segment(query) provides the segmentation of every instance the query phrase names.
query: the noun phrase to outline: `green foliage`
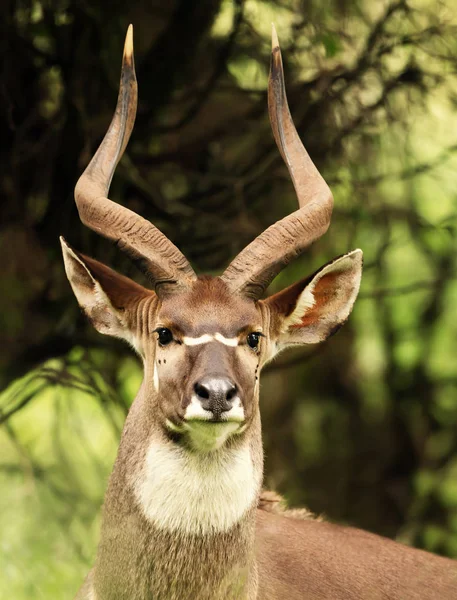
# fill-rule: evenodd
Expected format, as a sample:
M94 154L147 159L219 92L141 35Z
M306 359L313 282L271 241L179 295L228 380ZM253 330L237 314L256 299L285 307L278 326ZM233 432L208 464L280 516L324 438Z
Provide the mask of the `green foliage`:
M12 409L19 389L23 396L35 386L33 400L14 415L0 433L0 477L3 492L0 507L0 527L2 534L0 557L2 564L7 565L0 583L0 596L48 598L73 595L84 577L93 558L99 531L99 513L109 473L112 467L125 411L123 395L130 398L136 393L140 375L138 365L127 359L120 367L121 386L117 392L121 398L113 399L114 393L97 373L103 359L102 355L85 357L80 349L75 349L65 361L50 361L23 381L17 382L3 393L2 406ZM44 379L49 385L35 388ZM90 373L86 370L90 359ZM102 402L94 401L97 396Z
M252 238L296 206L295 195L268 127L265 90L269 61L271 20L276 23L282 47L291 112L308 150L334 190L335 208L330 232L276 278L271 290L281 289L355 246L364 249L365 263L362 291L347 325L324 346L282 356L263 373L261 400L266 452L266 480L295 504L307 504L313 511L457 558L457 357L456 148L455 10L452 2L310 2L298 0L216 0L97 4L22 0L1 11L6 56L0 118L0 189L3 200L0 239L2 261L0 307L0 379L6 388L0 397L0 564L0 598L71 598L92 562L98 538L100 507L125 416L141 380L141 369L128 348L94 333L81 317L64 276L57 240L61 233L79 249L136 278L130 262L79 223L73 199L74 184L108 125L116 97L122 39L128 22L134 22L140 108L132 141L113 181L112 197L153 221L184 251L199 271L218 271Z

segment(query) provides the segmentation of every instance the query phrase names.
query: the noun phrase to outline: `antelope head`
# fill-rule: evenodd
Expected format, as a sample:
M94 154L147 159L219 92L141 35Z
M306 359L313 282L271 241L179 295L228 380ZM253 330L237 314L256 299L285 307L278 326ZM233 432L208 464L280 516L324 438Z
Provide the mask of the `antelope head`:
M330 190L300 141L288 108L280 49L274 29L268 94L269 114L275 140L293 181L299 204L298 210L272 225L244 249L219 277L197 276L184 256L156 227L128 209L108 199L109 184L131 134L136 113L137 93L133 54L132 31L130 26L126 38L117 108L109 128L99 148L76 185L75 197L80 217L84 224L114 242L135 261L151 283L150 289L141 286L97 261L81 254L61 239L66 272L79 304L99 332L126 339L143 359L145 371L143 389L157 428L172 442L200 452L208 452L232 444L246 436L258 418L258 380L262 366L280 350L290 345L318 343L333 334L348 318L359 289L363 252L356 250L332 261L316 272L275 295L261 299L265 290L280 270L326 232L330 222L333 200Z

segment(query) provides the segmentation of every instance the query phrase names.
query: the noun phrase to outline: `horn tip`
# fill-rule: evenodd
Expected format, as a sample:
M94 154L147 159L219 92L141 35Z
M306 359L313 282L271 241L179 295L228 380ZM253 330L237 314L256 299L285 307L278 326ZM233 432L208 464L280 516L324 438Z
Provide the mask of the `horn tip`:
M276 49L279 49L279 42L277 32L274 23L272 23L272 49L273 53Z
M132 63L133 51L133 26L131 23L128 28L125 40L124 49L124 61L128 63Z
M282 63L281 52L278 37L274 23L272 23L272 43L271 66L271 76L275 77L278 73L281 74L282 70Z

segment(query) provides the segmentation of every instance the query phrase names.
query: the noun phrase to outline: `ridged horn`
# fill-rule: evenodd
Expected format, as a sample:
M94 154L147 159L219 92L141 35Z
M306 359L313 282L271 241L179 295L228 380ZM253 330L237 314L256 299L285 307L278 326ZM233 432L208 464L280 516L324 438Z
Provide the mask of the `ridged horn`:
M185 257L172 242L153 225L132 211L112 201L107 197L114 172L129 140L135 120L137 105L137 83L135 73L133 49L133 29L131 24L126 34L118 99L115 112L107 132L100 146L75 186L75 198L81 221L90 228L105 237L115 242L139 267L146 274L158 293L168 293L187 285L196 278L194 271Z
M290 114L285 89L282 59L276 30L273 25L272 38L272 49L268 93L269 116L276 144L288 168L297 196L300 208L296 211L269 227L244 249L238 255L223 273L222 278L232 290L254 299L258 299L273 279L286 265L326 232L330 223L333 204L332 192L310 158L299 137Z

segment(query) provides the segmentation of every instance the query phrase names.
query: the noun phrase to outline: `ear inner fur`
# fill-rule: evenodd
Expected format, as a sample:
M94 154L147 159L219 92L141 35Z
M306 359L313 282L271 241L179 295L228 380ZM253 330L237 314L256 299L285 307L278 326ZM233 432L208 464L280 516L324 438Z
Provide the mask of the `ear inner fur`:
M274 332L280 344L315 343L323 340L333 334L348 318L359 289L362 264L362 253L359 249L333 260L315 273L315 275L293 285L266 300L273 314L276 325L276 331Z
M99 262L81 254L72 248L65 240L61 238L62 247L67 275L80 305L89 319L97 330L101 333L125 339L137 352L141 353L141 345L138 333L138 309L145 301L155 302L156 296L153 292L143 287Z

